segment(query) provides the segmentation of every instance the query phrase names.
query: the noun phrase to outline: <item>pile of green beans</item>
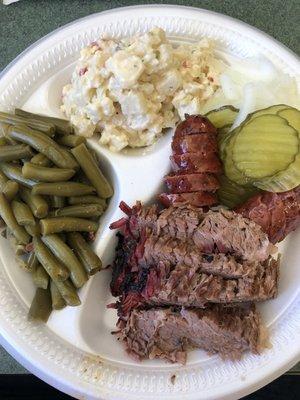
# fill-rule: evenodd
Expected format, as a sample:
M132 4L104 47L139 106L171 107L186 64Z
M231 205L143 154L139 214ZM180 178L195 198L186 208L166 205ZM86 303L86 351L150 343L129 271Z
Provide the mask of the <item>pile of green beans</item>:
M77 306L81 304L78 291L92 275L101 270L102 266L101 260L93 251L89 243L89 234L98 231L99 219L106 209L108 200L113 194L113 189L100 169L94 154L87 146L85 138L75 135L69 121L30 113L16 108L15 114L0 112L0 234L8 239L15 249L17 264L30 274L37 289L28 314L30 319L46 322L53 310L60 310L67 306Z

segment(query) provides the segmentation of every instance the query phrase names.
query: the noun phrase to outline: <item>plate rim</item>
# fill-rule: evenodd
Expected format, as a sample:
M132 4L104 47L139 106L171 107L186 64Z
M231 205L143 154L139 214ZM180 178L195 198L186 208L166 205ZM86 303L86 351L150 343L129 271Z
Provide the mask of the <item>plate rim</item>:
M91 14L81 18L77 19L50 32L46 35L36 41L24 50L3 69L0 74L0 80L28 53L50 37L56 34L67 27L99 15L107 14L134 9L156 8L185 9L191 11L195 11L199 14L207 14L228 20L232 20L236 24L255 32L272 42L282 51L288 52L294 62L299 63L299 57L291 50L286 46L271 36L257 28L250 25L244 22L226 15L205 9L195 7L158 4L156 5L140 5L114 8L100 12ZM21 350L14 347L11 344L5 337L0 326L0 341L4 348L18 360L23 365L37 376L58 389L63 390L74 396L75 389L75 396L81 394L78 390L73 388L62 378L55 377L41 368L39 368L34 364L29 361L29 357L26 358ZM262 374L260 380L256 380L249 386L243 389L239 389L238 392L230 393L221 398L225 400L229 395L231 400L236 398L249 393L268 383L291 367L300 357L300 347L298 353L292 356L275 371ZM183 398L196 398L189 394L180 397ZM106 398L112 398L109 393L105 394ZM289 306L292 307L296 301ZM133 398L135 395L129 395ZM140 400L142 396L138 396ZM85 394L86 392L81 393Z

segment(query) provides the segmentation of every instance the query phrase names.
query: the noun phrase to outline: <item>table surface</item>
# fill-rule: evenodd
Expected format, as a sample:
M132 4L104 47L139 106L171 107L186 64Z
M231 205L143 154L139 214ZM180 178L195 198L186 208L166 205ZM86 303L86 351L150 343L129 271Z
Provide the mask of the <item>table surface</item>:
M22 0L7 6L0 4L0 49L0 71L21 52L30 45L43 36L55 29L74 20L90 14L113 8L144 3L151 4L174 4L199 7L222 13L241 20L264 31L284 44L296 53L300 54L299 27L300 0L255 0L242 1L238 0L200 0L146 1L142 2L134 1L120 1L112 0L108 1L94 0ZM0 345L0 374L15 374L28 372L7 354ZM300 370L300 364L294 371Z

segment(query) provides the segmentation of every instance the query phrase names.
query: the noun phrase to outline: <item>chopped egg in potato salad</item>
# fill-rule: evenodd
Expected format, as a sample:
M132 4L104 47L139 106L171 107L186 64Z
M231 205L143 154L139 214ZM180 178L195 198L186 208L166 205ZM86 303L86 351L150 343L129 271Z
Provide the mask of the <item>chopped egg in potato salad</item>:
M146 34L120 40L101 39L82 49L80 58L73 73L71 83L63 87L63 102L62 109L73 125L77 134L90 137L96 132L101 132L100 144L106 145L113 151L119 151L127 146L138 147L152 145L165 129L172 127L187 114L200 114L205 103L219 87L219 77L225 67L224 62L216 56L213 42L205 38L194 44L184 44L173 46L162 29L154 28Z

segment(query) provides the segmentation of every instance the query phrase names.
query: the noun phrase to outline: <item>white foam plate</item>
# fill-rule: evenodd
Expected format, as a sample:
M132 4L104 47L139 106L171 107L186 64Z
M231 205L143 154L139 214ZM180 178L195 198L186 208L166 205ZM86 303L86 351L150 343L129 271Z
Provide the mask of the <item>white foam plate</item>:
M47 325L38 325L27 321L26 315L34 292L30 277L16 267L12 250L4 239L0 239L0 342L16 359L37 376L59 389L77 398L126 400L137 399L206 399L236 399L253 391L266 384L287 370L300 359L300 298L299 294L300 274L299 229L282 244L282 268L278 298L260 306L264 322L270 330L272 347L259 356L248 354L239 362L223 362L217 356L211 357L201 350L190 351L187 366L172 365L159 361L149 361L138 363L128 358L122 347L110 333L116 322L115 311L106 309L106 304L112 301L109 291L110 271L104 271L94 277L81 291L82 305L76 308L70 308L52 314ZM0 81L0 110L11 110L15 106L60 117L59 107L62 86L70 80L70 75L81 48L101 36L121 37L147 31L154 26L159 26L166 30L169 37L175 41L194 41L203 36L216 38L223 50L243 57L263 54L271 59L280 69L294 76L299 72L299 62L294 54L270 37L254 28L225 16L200 9L170 6L142 6L111 10L83 18L57 30L38 41L18 57L3 71ZM119 218L118 204L121 199L131 204L138 199L149 203L159 191L163 175L167 172L171 137L168 133L152 147L146 150L133 150L120 154L113 154L93 141L92 145L99 154L103 167L113 183L115 191L98 233L95 249L105 264L112 260L114 248L114 234L107 229L110 222Z

